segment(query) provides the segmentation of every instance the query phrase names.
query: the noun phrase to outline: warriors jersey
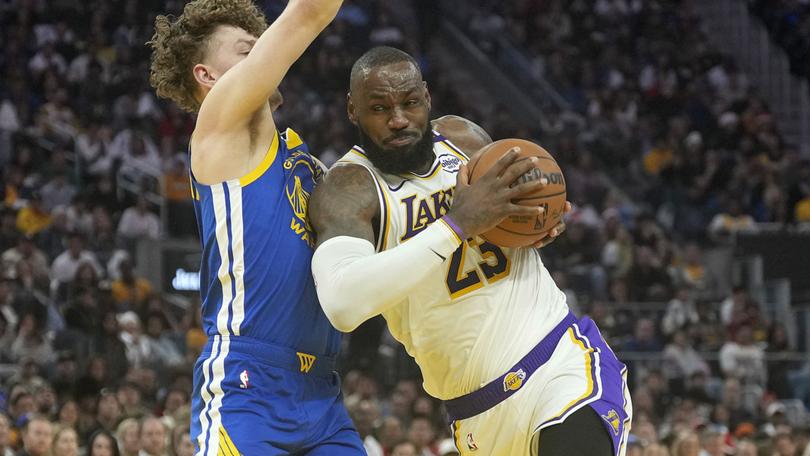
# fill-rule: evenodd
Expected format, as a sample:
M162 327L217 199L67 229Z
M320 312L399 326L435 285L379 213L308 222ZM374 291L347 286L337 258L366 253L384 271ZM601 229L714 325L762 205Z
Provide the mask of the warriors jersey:
M423 374L425 391L440 399L450 399L473 391L502 374L524 356L568 314L564 293L558 289L544 265L537 250L530 248L511 249L498 247L479 238L467 239L456 252L445 261L446 268L442 274L430 278L397 305L383 313L392 334L417 361ZM339 161L339 165L355 164L364 167L372 176L377 190L381 209L376 248L379 252L407 242L449 211L460 165L468 161L468 157L441 135L434 132L434 162L425 174L388 175L376 169L360 147L356 146ZM415 264L409 266L415 269L422 266Z
M200 279L203 328L208 336L244 336L263 342L311 354L334 356L339 349L340 333L333 328L319 305L310 269L314 240L314 236L306 216L307 204L315 184L323 172L308 152L307 146L294 131L288 130L282 134L276 133L270 149L257 169L241 178L214 185L203 185L192 178L192 190L203 249Z

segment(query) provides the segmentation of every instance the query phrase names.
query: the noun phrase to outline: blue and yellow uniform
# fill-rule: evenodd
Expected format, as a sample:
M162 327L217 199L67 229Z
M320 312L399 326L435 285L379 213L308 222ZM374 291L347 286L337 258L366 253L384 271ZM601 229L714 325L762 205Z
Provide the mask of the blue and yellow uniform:
M271 146L260 166L244 177L209 186L192 180L192 193L203 248L200 278L203 328L210 339L195 367L191 435L198 448L197 455L364 454L362 444L343 406L334 365L340 342L340 333L332 327L319 304L310 269L314 240L306 215L308 199L323 171L308 153L307 147L295 132L288 130L283 134L276 133Z

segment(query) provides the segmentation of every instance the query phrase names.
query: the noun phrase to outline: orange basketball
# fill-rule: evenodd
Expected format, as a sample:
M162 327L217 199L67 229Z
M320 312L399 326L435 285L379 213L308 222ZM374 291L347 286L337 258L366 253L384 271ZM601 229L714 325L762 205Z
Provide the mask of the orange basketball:
M534 156L538 158L539 162L534 169L520 177L513 185L546 177L548 184L538 192L525 195L513 201L514 203L529 206L543 206L546 210L539 216L509 216L491 230L481 235L487 241L502 247L523 247L532 245L544 238L562 220L566 199L566 188L564 176L557 162L545 149L529 141L518 139L505 139L490 144L473 157L468 164L471 184L482 176L504 155L514 147L520 147L519 160Z

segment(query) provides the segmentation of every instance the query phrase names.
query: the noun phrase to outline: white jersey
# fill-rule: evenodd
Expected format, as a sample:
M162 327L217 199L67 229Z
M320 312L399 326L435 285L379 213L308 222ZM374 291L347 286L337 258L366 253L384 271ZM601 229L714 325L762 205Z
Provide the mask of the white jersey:
M559 290L542 262L538 250L531 248L510 249L497 247L478 238L466 241L447 261L445 273L430 278L411 295L403 297L402 302L383 313L392 334L416 360L423 374L425 391L440 399L447 400L474 391L504 373L525 355L565 317L568 311L564 293ZM375 180L381 209L377 251L391 249L415 236L449 210L459 168L469 158L435 131L434 150L436 158L426 174L388 175L376 169L360 147L355 146L337 165L354 164L365 167Z

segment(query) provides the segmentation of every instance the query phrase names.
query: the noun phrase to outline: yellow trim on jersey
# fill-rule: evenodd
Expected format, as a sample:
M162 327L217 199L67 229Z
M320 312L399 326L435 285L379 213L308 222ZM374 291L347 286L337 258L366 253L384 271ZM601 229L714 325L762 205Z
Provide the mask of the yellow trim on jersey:
M430 179L436 176L443 168L440 162L434 161L435 167L429 175L423 176L412 172L408 173L407 177L403 176L401 177L409 178L413 177L414 178L425 180Z
M198 192L194 183L194 181L190 175L189 177L189 181L191 192L192 199L199 201L200 200L200 196Z
M584 394L568 403L562 410L551 419L545 421L547 422L556 420L566 414L569 410L580 402L592 395L594 390L593 371L593 365L591 356L595 351L595 349L586 347L583 342L576 338L575 333L575 329L572 327L567 331L573 343L581 348L585 352L584 354L586 367L586 376L588 380L588 385Z
M445 220L441 218L439 220L446 226L458 241L460 244L464 242L452 226Z
M450 292L450 299L457 299L481 288L484 287L485 283L482 279L482 275L479 271L477 266L465 274L466 251L468 247L468 242L463 242L460 247L461 251L461 257L455 280L457 283L470 277L470 275L475 274L478 279L478 281L454 293ZM460 278L460 274L464 274L464 278Z
M464 162L470 161L468 157L462 152L446 140L439 141L440 145L441 144L453 154L459 158Z
M273 140L262 162L252 171L239 179L240 186L244 187L252 183L262 176L272 165L274 162L278 153L279 143L279 134L277 130L274 134Z
M240 456L240 454L224 427L221 425L219 430L220 438L220 442L217 455L220 456Z
M456 448L459 452L461 455L461 447L462 449L460 438L460 422L458 421L454 421L453 424L453 437Z
M288 149L292 149L303 145L303 141L300 137L295 131L290 128L288 128L285 133L285 140Z

